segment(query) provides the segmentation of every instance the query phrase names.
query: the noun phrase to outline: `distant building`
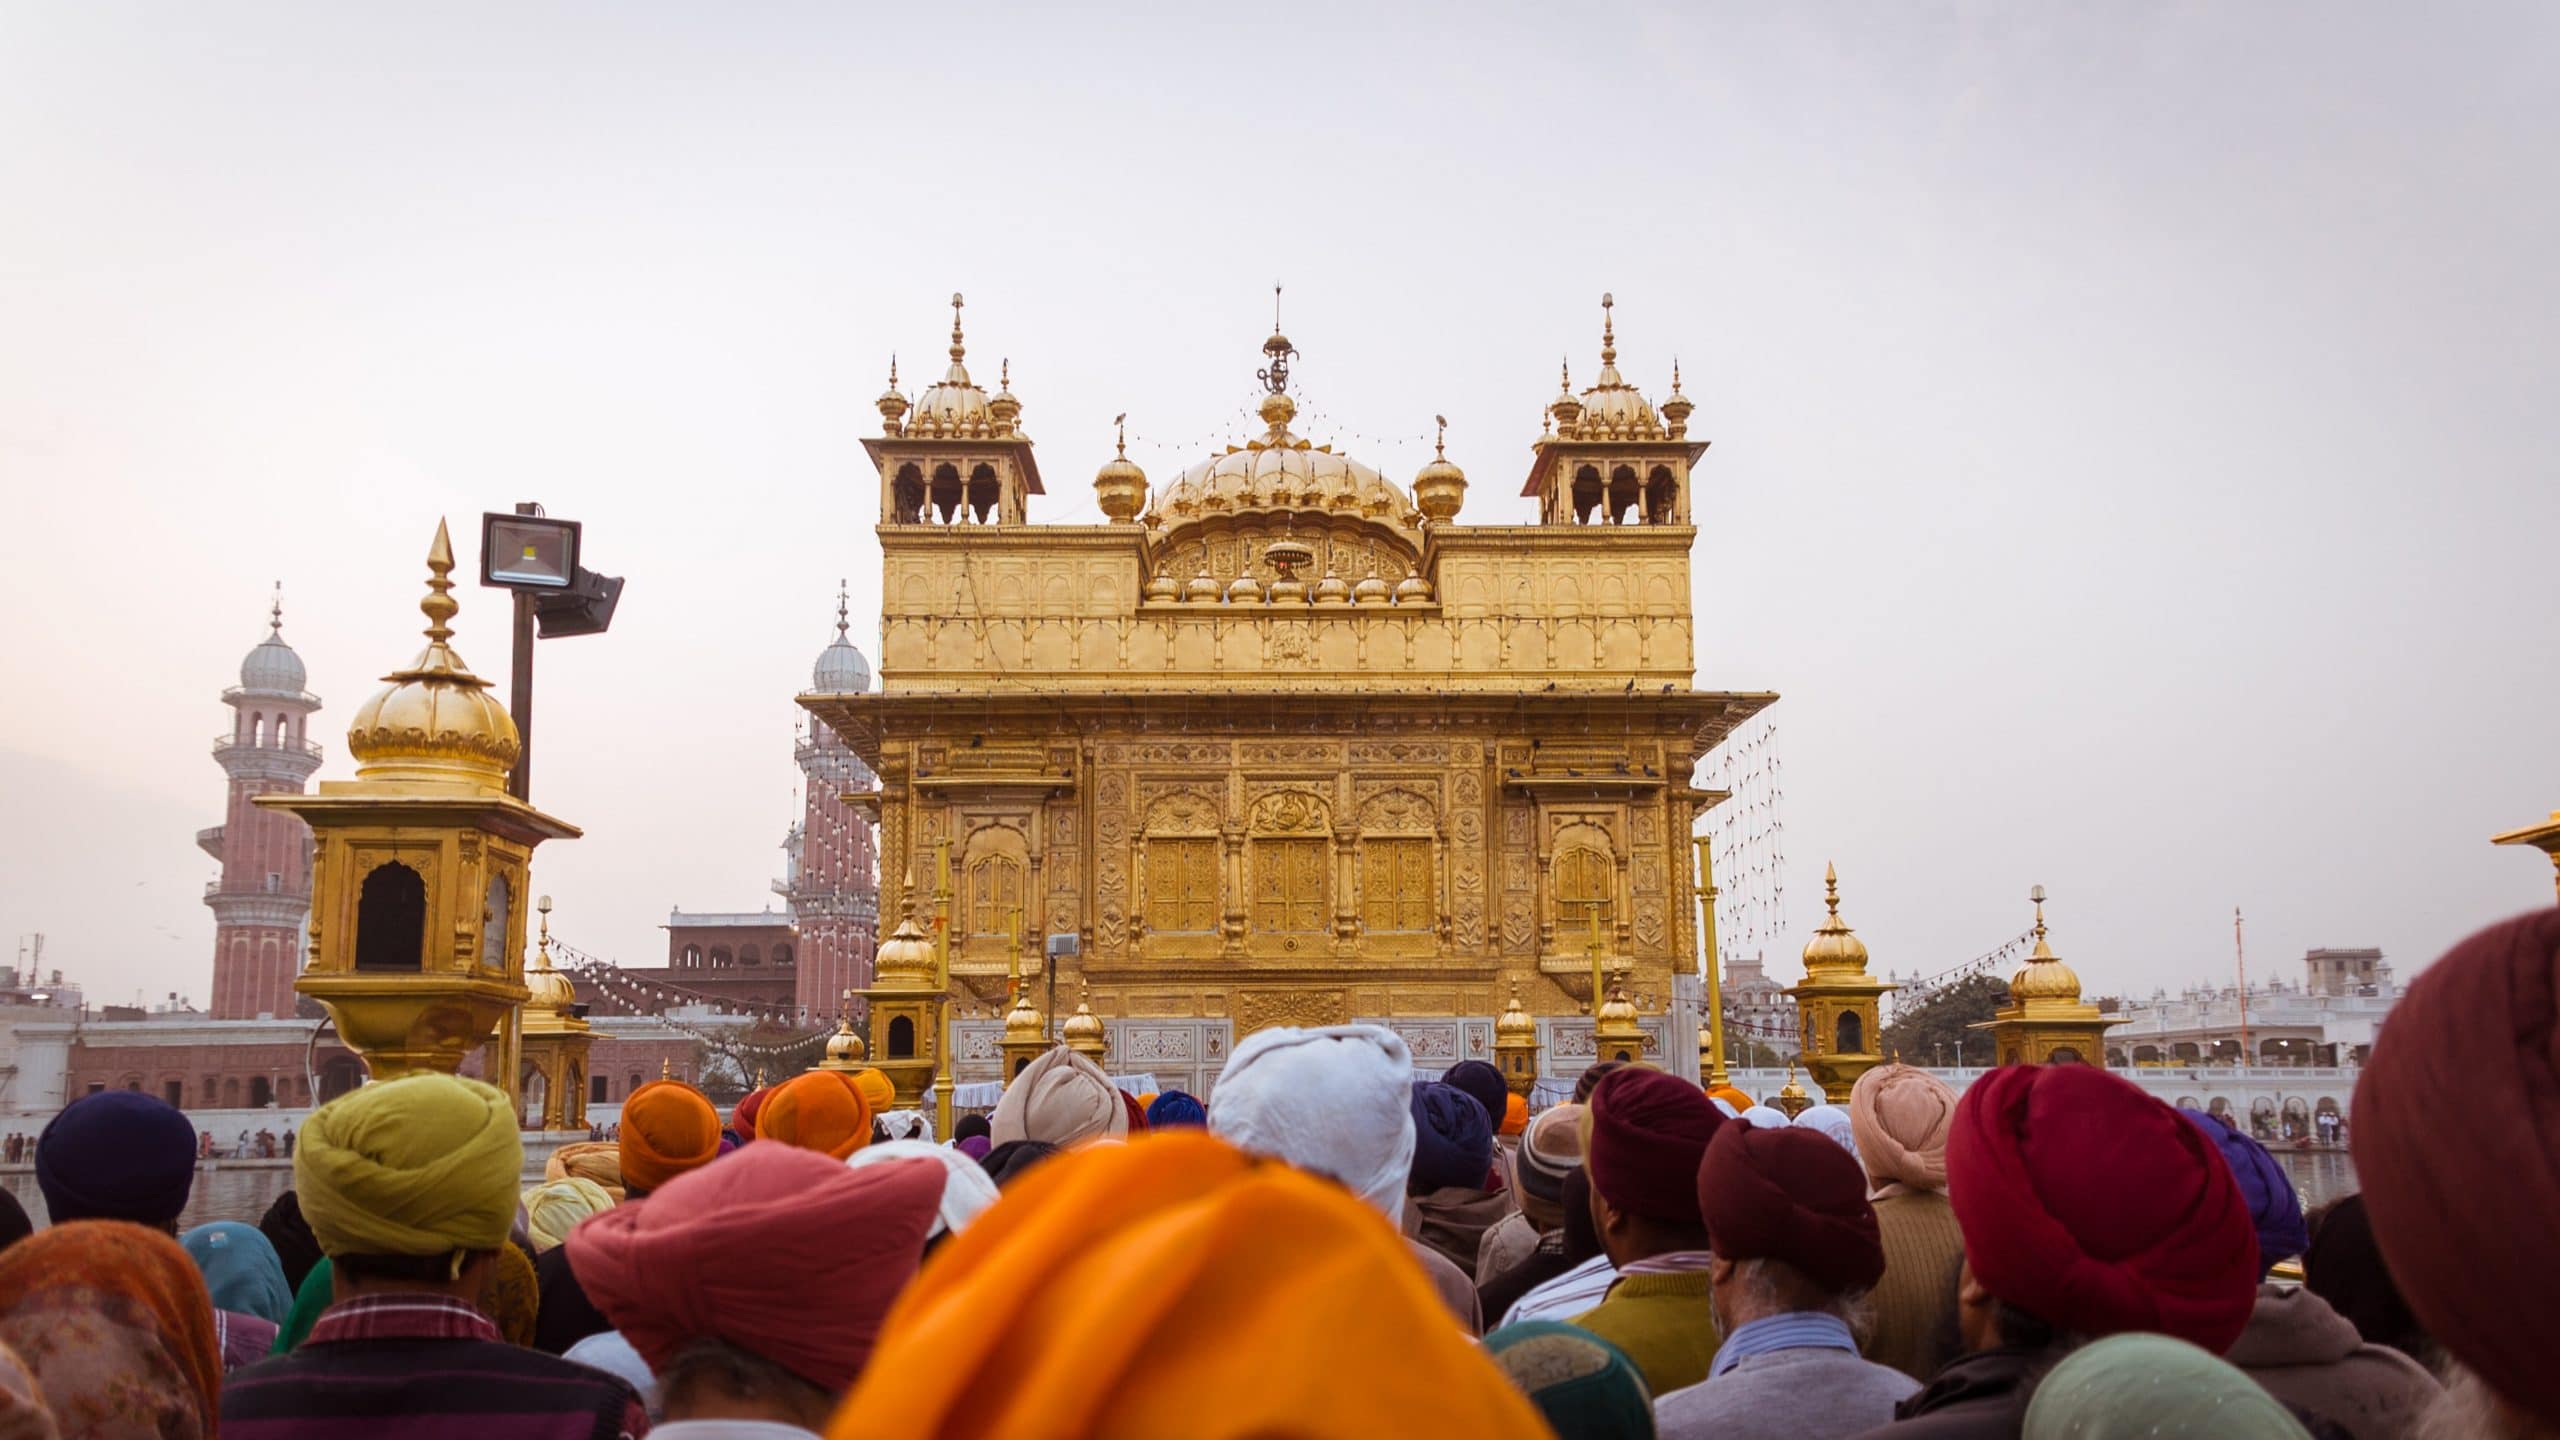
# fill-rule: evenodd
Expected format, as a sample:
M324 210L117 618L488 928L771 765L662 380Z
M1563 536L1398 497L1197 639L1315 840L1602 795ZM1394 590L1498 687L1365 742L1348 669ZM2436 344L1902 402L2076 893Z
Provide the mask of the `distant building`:
M2305 982L2297 985L2278 980L2241 992L2233 987L2192 987L2174 996L2162 991L2146 1001L2127 999L2119 1013L2127 1022L2109 1033L2110 1062L2120 1067L2258 1066L2331 1066L2363 1064L2376 1033L2403 990L2379 949L2313 949L2304 956Z
M197 845L221 864L221 876L206 887L205 902L217 916L211 1014L221 1021L293 1016L297 1005L293 987L305 946L311 886L312 844L308 827L298 817L252 804L259 794L301 793L321 762L321 751L306 735L307 720L322 704L306 687L304 662L282 638L280 599L271 610L271 634L248 652L240 667L240 683L221 697L235 713L230 729L213 742L213 754L229 779L224 823L197 832Z
M1786 997L1785 987L1765 975L1763 961L1757 954L1747 959L1728 955L1720 997L1734 1032L1787 1058L1800 1052L1799 1024L1795 1004ZM1728 1053L1736 1056L1746 1053L1729 1038Z
M813 1021L831 1018L844 1008L843 993L870 985L877 936L878 876L872 816L843 800L848 793L877 791L878 779L831 727L811 721L801 733L794 751L804 777L803 815L786 840L787 874L774 887L788 902L799 929L797 1004ZM872 686L867 658L849 641L846 597L840 591L836 638L822 650L812 670L812 693L864 693Z

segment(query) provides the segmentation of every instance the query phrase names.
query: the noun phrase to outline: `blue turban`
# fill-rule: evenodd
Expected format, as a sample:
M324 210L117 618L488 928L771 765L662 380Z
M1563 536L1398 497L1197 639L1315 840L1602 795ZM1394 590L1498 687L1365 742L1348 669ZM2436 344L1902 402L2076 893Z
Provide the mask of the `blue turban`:
M2310 1245L2300 1198L2279 1162L2260 1143L2219 1117L2183 1108L2177 1112L2213 1141L2234 1174L2250 1215L2257 1241L2262 1272L2281 1260L2303 1254Z
M195 1173L197 1133L184 1114L161 1099L137 1091L107 1090L84 1096L60 1112L39 1135L35 1161L36 1179L53 1224L89 1219L125 1220L157 1227L172 1227L187 1204Z
M1468 1060L1451 1067L1441 1078L1441 1083L1454 1087L1477 1101L1491 1119L1498 1125L1507 1108L1509 1090L1499 1070L1489 1063L1479 1060Z
M1415 1148L1408 1186L1416 1192L1445 1188L1483 1189L1490 1171L1493 1141L1492 1123L1484 1107L1463 1091L1442 1082L1428 1082L1415 1086L1411 1103L1415 1129Z
M1193 1096L1178 1090L1169 1090L1160 1094L1149 1105L1146 1112L1146 1121L1150 1130L1170 1126L1206 1127L1207 1121L1205 1107Z
M281 1326L290 1313L294 1298L277 1251L262 1231L244 1224L226 1221L197 1226L180 1236L181 1244L204 1277L215 1309L253 1316Z

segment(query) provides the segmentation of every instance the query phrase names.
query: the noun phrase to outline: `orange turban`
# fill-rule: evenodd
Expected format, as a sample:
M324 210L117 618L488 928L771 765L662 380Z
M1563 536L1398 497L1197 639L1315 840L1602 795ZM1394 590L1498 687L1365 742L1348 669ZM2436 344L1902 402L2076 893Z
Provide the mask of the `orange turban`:
M895 1106L895 1087L890 1078L876 1068L866 1068L852 1073L851 1080L874 1116L883 1113Z
M1722 1100L1731 1106L1736 1115L1752 1107L1756 1102L1746 1093L1728 1084L1714 1087L1707 1091L1711 1099Z
M1507 1097L1497 1133L1504 1136L1517 1136L1524 1132L1528 1118L1528 1108L1526 1098L1515 1093Z
M872 1111L855 1077L832 1071L809 1071L773 1089L756 1115L757 1139L784 1143L824 1153L840 1161L872 1139Z
M546 1182L574 1178L587 1180L599 1186L618 1204L627 1197L618 1144L611 1142L578 1141L561 1147L550 1154L545 1165Z
M1024 1434L1229 1437L1285 1435L1300 1440L1446 1432L1481 1440L1529 1440L1551 1434L1537 1413L1446 1314L1398 1231L1338 1184L1244 1154L1210 1134L1185 1128L1078 1151L1043 1164L945 1246L892 1310L870 1364L829 1428L834 1440L890 1434L951 1440Z
M692 1086L671 1079L646 1083L624 1100L618 1145L621 1176L628 1191L655 1191L676 1176L710 1162L717 1154L721 1137L719 1116L709 1100Z

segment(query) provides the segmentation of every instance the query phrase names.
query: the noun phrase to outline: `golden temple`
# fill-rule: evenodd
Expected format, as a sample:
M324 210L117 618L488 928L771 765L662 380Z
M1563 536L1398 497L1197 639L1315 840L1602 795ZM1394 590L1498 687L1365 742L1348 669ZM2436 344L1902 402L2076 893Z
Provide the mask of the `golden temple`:
M1026 508L1043 483L1008 376L992 395L970 378L957 295L947 371L921 394L880 396L881 432L863 442L877 471L883 575L880 690L802 698L878 775L882 926L947 924L958 1080L995 1079L1034 1002L1049 1033L1079 999L1104 1023L1111 1068L1203 1090L1235 1040L1263 1026L1373 1020L1398 1029L1426 1068L1495 1055L1512 997L1535 1022L1544 1072L1571 1076L1594 1057L1594 1002L1622 1025L1630 1005L1646 1056L1668 1064L1671 981L1699 967L1691 825L1723 796L1694 787L1695 762L1774 695L1694 690L1692 471L1705 453L1677 381L1658 405L1620 376L1608 298L1596 382L1549 401L1521 493L1537 501L1535 524L1458 524L1469 481L1443 448L1406 483L1298 433L1288 370L1299 354L1278 328L1262 345L1261 432L1154 486L1123 448L1094 477L1104 524L1033 524ZM930 1025L905 1029L910 1047L936 1043Z

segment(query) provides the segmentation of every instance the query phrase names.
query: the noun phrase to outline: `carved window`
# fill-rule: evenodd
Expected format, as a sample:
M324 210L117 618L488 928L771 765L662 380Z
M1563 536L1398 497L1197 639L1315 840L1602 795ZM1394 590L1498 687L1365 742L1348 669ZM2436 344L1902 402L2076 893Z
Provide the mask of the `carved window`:
M1853 1011L1845 1011L1836 1016L1836 1052L1844 1054L1858 1054L1864 1051L1863 1025L1860 1015Z
M1586 847L1573 847L1560 852L1555 861L1554 891L1558 934L1582 933L1595 923L1605 936L1614 924L1615 865L1608 854Z
M1426 932L1435 928L1438 917L1436 877L1432 860L1432 841L1427 838L1367 838L1362 842L1361 913L1364 930L1369 933Z
M916 1057L916 1025L913 1018L903 1015L890 1018L886 1039L887 1059L912 1059Z
M1004 938L1023 901L1022 866L1010 856L990 855L977 859L969 868L964 893L965 935Z
M1326 878L1329 842L1323 839L1281 839L1257 838L1252 845L1252 914L1255 930L1266 933L1320 933L1327 927Z
M422 878L408 866L392 861L367 874L361 887L357 910L354 968L361 971L420 971L423 967L426 898Z
M1180 838L1152 837L1146 842L1147 886L1146 923L1150 933L1213 933L1218 929L1220 908L1218 879L1220 842L1214 838Z

